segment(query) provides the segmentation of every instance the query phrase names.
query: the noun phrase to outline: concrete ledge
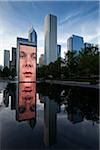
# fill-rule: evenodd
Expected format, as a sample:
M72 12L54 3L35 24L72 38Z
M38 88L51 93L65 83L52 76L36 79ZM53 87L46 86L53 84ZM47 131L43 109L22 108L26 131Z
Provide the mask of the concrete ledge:
M65 81L51 80L45 80L46 83L55 84L59 84L63 85L74 86L83 87L90 88L99 89L99 85L92 85L88 82L83 82L69 81Z

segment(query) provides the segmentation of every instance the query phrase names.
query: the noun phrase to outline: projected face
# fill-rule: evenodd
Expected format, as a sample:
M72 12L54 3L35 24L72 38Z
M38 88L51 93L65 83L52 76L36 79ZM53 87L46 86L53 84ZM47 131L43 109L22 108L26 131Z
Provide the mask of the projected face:
M19 80L22 82L27 82L36 81L36 47L34 47L26 45L20 45L19 56L20 65L19 66Z
M26 120L30 119L35 118L36 114L36 83L19 83L19 94L18 109L18 120Z

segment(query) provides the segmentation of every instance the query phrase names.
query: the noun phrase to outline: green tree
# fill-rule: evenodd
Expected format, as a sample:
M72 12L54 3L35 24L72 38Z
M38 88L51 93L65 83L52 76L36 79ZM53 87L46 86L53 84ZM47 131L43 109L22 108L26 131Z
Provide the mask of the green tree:
M76 51L68 51L66 54L66 65L68 68L69 77L71 78L77 75L77 71L78 67L77 69L78 65L78 59Z
M2 74L4 78L5 77L9 77L10 75L10 70L7 66L5 67L4 68L2 73L4 74Z
M16 69L14 68L12 68L10 74L12 77L13 79L16 75Z
M42 66L37 68L37 78L45 78L47 75L47 66L45 65Z
M99 55L98 48L93 46L92 47L83 49L79 52L79 63L78 67L80 74L80 76L85 76L90 77L91 75L95 75L95 74L99 75Z

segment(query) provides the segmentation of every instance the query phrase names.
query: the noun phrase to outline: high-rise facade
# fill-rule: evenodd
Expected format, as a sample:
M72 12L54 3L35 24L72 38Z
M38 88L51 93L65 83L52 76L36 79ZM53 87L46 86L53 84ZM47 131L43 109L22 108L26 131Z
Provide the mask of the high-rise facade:
M76 35L72 35L72 36L68 38L67 43L67 50L73 51L77 51L78 53L83 47L84 49L84 42L83 37L78 36Z
M45 26L44 24L45 28L45 34L44 41L45 39L44 43L45 42L44 44L45 48L44 46L45 54L45 64L47 65L51 62L53 62L57 60L57 17L53 15L50 14L46 16L45 19Z
M5 68L7 66L9 69L10 65L10 51L8 50L4 50L4 66Z
M33 43L35 44L33 45L37 45L37 36L36 32L33 27L31 28L30 29L28 33L28 40Z
M16 70L16 57L17 59L16 52L16 48L12 47L12 61L9 63L11 63L10 66L11 69L15 68Z
M60 57L61 57L61 45L57 45L57 58Z

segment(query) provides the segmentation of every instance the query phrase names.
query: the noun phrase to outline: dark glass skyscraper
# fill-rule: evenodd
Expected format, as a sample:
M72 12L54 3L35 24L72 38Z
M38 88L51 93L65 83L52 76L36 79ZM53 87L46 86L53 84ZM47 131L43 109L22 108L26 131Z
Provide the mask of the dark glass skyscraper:
M72 36L68 38L67 43L67 50L73 51L77 51L78 53L83 47L84 49L84 44L83 37L78 36L76 35L72 35Z
M10 51L8 50L4 50L4 67L8 67L9 69L10 65Z
M31 42L35 44L33 45L37 45L37 36L36 32L33 27L29 30L28 34L28 38L29 42Z

